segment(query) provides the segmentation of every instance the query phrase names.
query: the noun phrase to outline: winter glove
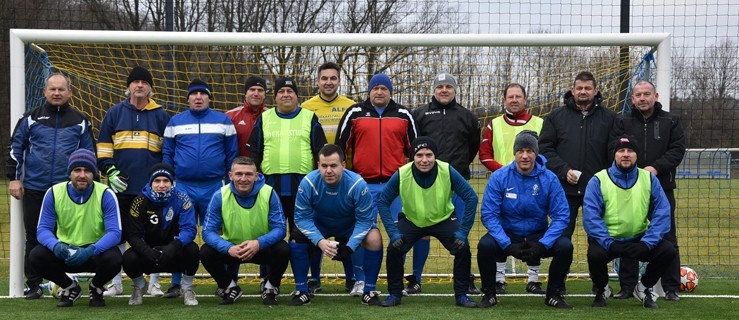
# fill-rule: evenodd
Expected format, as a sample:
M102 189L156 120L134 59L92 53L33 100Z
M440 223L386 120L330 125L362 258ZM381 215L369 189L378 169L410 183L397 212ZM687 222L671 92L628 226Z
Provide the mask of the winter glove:
M95 248L92 244L90 246L83 248L76 247L74 246L70 247L70 255L65 259L65 264L69 266L79 266L85 263L93 257Z
M162 253L161 251L150 247L143 250L143 256L148 260L152 261L156 265L158 265L160 257Z
M128 178L119 171L115 166L111 166L106 172L109 187L116 193L121 193L125 191L128 186L128 181L127 183Z
M332 260L339 261L343 261L347 259L352 255L354 251L349 247L345 245L338 245L337 248L337 253L332 259Z
M455 238L453 243L452 244L452 250L450 250L450 254L451 252L454 256L455 255L465 246L466 242L463 240L458 238Z
M58 242L53 248L53 252L55 256L59 259L66 260L70 253L69 252L69 245L66 244L62 242Z
M546 249L544 245L537 241L533 241L530 246L530 249L528 249L528 259L524 260L529 264L531 264L529 262L539 261L546 251Z
M640 242L625 244L624 252L628 256L641 261L645 261L648 260L649 252L650 251L647 245L643 242L639 241Z
M517 259L521 259L523 258L523 254L522 243L517 243L515 244L511 243L504 251L506 254L512 256Z
M175 239L166 246L161 247L161 254L158 260L158 265L163 266L168 265L181 249L182 245L181 240Z
M401 251L405 244L405 241L402 235L395 240L392 242L392 246L396 249Z
M613 256L619 257L623 255L624 253L625 248L625 244L618 242L613 241L610 247L609 253Z

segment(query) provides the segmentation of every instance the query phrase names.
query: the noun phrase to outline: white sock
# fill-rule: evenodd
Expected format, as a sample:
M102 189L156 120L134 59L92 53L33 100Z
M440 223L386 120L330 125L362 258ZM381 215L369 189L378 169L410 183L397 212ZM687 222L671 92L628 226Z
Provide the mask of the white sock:
M233 287L237 286L237 285L232 279L230 283L227 288L228 289L229 289Z
M265 289L275 289L275 287L271 284L269 280L267 280L265 284Z
M186 289L193 286L194 276L192 276L184 275L183 273L182 278L182 284L181 284L183 289Z
M150 284L159 284L160 273L153 273L151 274L150 275Z
M507 263L505 262L496 262L496 266L497 268L495 277L497 282L501 283L505 283L505 271Z
M146 285L146 281L143 275L133 279L132 280L134 284L134 287L138 289L142 288Z
M528 266L528 271L527 269L528 277L528 282L538 282L539 280L539 275L540 265L536 266Z

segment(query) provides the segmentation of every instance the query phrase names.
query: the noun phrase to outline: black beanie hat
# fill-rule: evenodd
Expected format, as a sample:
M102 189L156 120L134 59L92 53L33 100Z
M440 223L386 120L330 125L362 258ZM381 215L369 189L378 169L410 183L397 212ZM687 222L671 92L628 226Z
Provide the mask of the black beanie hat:
M146 82L153 88L153 81L152 76L148 69L140 66L135 66L131 71L128 76L126 85L127 87L134 81L138 80L142 80Z
M188 88L187 95L188 99L193 92L203 92L207 94L208 95L210 100L212 100L213 96L210 88L207 83L200 79L193 79Z
M244 92L248 92L249 88L256 86L262 87L265 91L267 90L266 81L264 78L257 76L251 76L246 79L245 84Z
M626 135L622 135L615 139L612 143L612 145L614 153L620 149L624 148L628 148L633 150L634 152L638 154L639 150L637 142L633 136Z
M434 141L430 137L426 136L420 136L415 139L411 145L411 153L410 158L413 158L417 152L421 149L426 148L430 149L436 156L437 152L437 147Z
M274 91L274 95L276 96L278 91L282 88L285 87L289 87L293 89L297 96L298 91L295 80L289 77L279 77L275 82Z
M152 183L157 177L163 176L167 177L173 185L175 181L175 173L174 169L169 164L163 163L158 163L151 167L149 171L150 178L149 183L150 187Z

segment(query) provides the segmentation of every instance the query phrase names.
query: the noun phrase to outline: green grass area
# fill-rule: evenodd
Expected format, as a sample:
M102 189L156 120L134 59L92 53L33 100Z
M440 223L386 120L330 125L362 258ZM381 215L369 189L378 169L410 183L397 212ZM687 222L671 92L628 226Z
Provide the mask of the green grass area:
M286 305L289 298L287 291L292 288L291 278L283 286L284 294L278 297L279 305L274 307L263 306L260 299L255 294L258 289L257 282L251 282L243 287L248 296L240 298L235 305L218 306L219 299L213 296L199 298L200 305L195 307L185 307L180 299L169 299L146 297L142 306L127 306L128 297L106 299L107 307L93 309L87 306L87 297L82 297L72 308L62 309L55 307L56 300L50 298L34 301L19 299L0 299L0 309L7 319L27 319L42 318L79 320L108 318L121 319L219 319L232 318L287 319L304 318L313 319L467 319L489 317L512 319L545 319L556 318L581 319L598 319L612 317L623 319L648 319L656 317L663 319L736 319L738 314L739 299L721 298L690 298L696 294L739 294L739 280L701 280L700 286L695 294L683 294L683 299L677 302L668 302L662 299L657 300L660 308L656 310L644 309L637 300L608 300L608 308L591 308L592 296L571 296L566 299L575 307L571 310L559 310L545 306L543 296L499 296L499 305L489 309L466 309L455 306L452 296L435 297L417 296L404 298L402 305L392 308L370 307L361 305L358 298L345 296L341 284L324 284L325 292L342 296L319 296L313 299L312 304L301 307L290 307ZM576 294L590 292L590 282L582 280L568 281L568 290ZM423 286L423 293L451 293L451 283L429 284ZM200 284L196 289L197 294L213 295L214 286L209 284ZM524 283L513 283L507 288L511 294L524 293ZM127 286L125 293L130 294L131 288ZM380 285L380 289L386 289L385 285ZM478 302L480 297L472 297Z

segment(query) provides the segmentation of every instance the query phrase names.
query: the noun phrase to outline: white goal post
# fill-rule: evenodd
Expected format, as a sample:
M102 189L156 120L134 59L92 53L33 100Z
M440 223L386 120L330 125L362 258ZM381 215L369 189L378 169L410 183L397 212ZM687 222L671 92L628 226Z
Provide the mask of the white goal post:
M25 73L25 48L27 44L36 42L53 43L91 43L171 45L248 45L271 46L370 46L393 47L423 46L430 47L509 47L532 46L555 47L577 46L581 47L596 46L645 46L654 48L657 66L656 79L657 92L664 97L670 97L671 61L671 37L669 33L619 34L423 34L310 34L292 33L288 34L266 33L234 33L122 31L51 30L9 29L10 49L10 129L11 135L17 121L26 110ZM23 296L23 262L25 237L21 207L21 201L10 197L10 253L9 296L18 297ZM665 110L669 110L669 98L661 102Z

